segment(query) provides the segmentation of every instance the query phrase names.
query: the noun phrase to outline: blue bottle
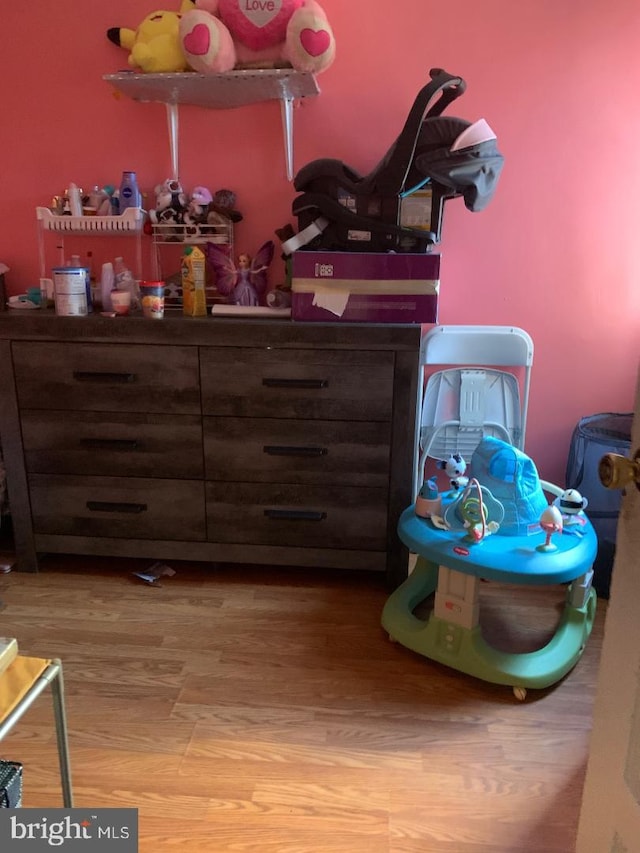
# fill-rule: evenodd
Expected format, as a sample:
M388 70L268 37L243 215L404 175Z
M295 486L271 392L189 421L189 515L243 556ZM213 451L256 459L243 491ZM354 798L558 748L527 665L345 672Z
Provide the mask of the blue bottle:
M123 171L122 178L119 190L119 213L122 214L128 208L141 208L141 195L138 187L136 173L132 171Z

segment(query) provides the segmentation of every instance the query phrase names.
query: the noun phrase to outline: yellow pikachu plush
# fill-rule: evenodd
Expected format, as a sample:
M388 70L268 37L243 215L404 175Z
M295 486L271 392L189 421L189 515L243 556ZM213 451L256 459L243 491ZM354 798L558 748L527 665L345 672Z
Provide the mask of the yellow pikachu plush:
M180 16L196 7L193 0L181 0L180 12L157 10L146 16L136 29L112 27L107 32L108 39L116 45L130 51L128 62L133 69L148 73L180 72L187 70L188 64L183 51L179 31Z

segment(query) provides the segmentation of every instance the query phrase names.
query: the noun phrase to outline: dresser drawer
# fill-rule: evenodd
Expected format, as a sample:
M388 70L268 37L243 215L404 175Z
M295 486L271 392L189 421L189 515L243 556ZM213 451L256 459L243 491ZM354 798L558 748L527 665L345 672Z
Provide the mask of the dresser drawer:
M121 538L171 540L205 540L204 483L200 481L105 477L83 477L31 474L29 480L34 533Z
M93 411L116 411L200 414L198 352L196 347L25 342L13 342L12 348L18 397L21 409L59 409Z
M21 414L22 437L27 471L31 473L48 473L196 479L203 477L202 439L201 418L188 415L150 415L125 413L69 412L54 410L24 410Z
M357 422L264 418L225 418L205 417L203 421L206 479L244 482L306 484L347 485L387 488L389 476L390 426L387 422Z
M225 348L201 348L201 372L203 413L213 415L372 421L390 421L392 414L394 367L394 353L383 351L304 350L268 348Z
M371 550L386 550L387 494L386 489L342 488L264 484L258 487L248 484L206 482L206 501L208 536L210 540L226 543Z

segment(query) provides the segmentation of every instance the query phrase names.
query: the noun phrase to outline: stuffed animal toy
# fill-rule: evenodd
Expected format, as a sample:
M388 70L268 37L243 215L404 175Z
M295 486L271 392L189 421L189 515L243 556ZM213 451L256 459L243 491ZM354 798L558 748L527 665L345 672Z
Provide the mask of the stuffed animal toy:
M207 187L195 186L192 192L183 218L186 225L201 225L205 224L228 227L230 223L236 223L242 221L243 217L241 213L234 208L236 198L235 193L227 189L218 190L213 196ZM203 233L208 233L205 228Z
M155 209L149 210L149 217L152 224L182 224L184 220L184 214L187 208L187 199L180 182L172 179L168 179L155 187L156 201Z
M454 453L445 460L437 460L436 467L441 470L444 470L446 474L450 479L450 484L454 492L462 490L467 486L469 479L464 476L467 467L466 462L460 454Z
M130 51L128 62L134 70L151 73L178 72L186 71L189 66L182 48L179 26L181 16L184 12L195 9L195 0L181 0L180 12L158 10L147 15L135 30L127 28L111 27L107 32L108 39L116 45Z
M190 226L198 226L207 222L207 218L209 211L209 206L213 200L212 192L206 187L200 186L196 186L193 190L184 215L184 223Z
M291 66L297 71L317 73L325 70L334 61L335 43L333 33L322 8L315 0L195 0L196 8L183 14L179 23L181 45L188 64L193 70L202 73L221 73L237 68Z
M243 217L242 213L235 209L236 197L235 193L228 189L221 189L216 192L209 207L210 211L225 217L235 223L242 221Z

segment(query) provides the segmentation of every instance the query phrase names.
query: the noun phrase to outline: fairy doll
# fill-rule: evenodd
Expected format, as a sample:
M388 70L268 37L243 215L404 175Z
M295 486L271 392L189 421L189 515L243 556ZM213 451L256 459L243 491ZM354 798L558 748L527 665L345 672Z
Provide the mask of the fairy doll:
M210 242L206 244L207 258L216 275L216 285L219 292L228 297L229 303L241 306L258 306L263 299L267 284L267 271L274 254L274 241L266 241L253 257L245 253L239 255L236 264L231 256L218 246Z

